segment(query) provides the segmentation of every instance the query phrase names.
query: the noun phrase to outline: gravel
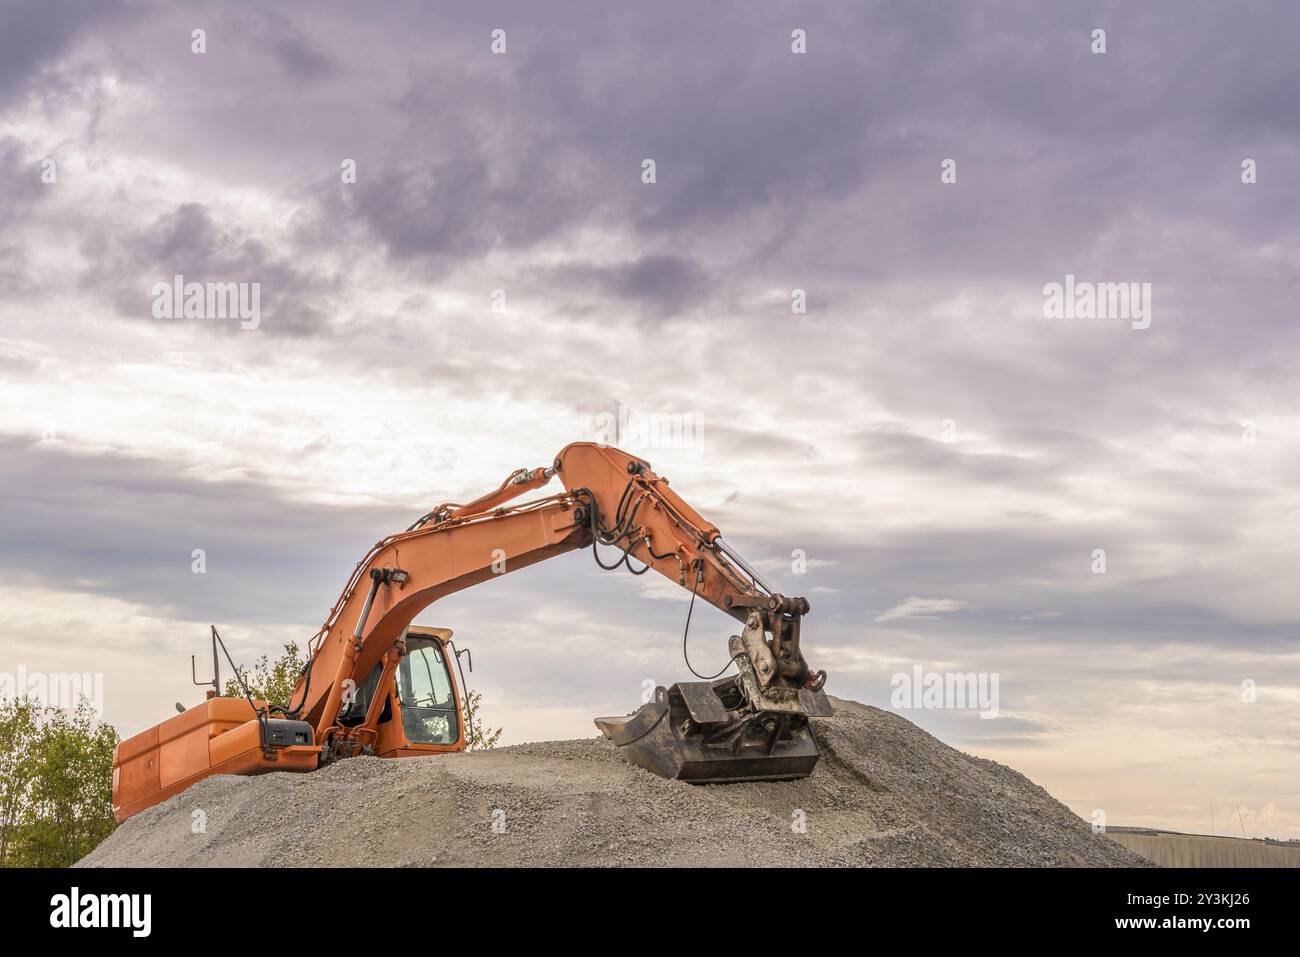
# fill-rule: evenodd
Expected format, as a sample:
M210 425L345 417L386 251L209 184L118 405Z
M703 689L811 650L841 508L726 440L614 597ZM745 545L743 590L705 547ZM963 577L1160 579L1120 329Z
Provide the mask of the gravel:
M1006 766L954 750L893 713L835 698L836 718L815 722L824 753L813 776L796 782L696 786L662 779L627 764L603 738L527 744L481 752L396 760L356 757L308 774L277 773L254 777L214 776L127 821L77 866L987 866L1145 866L1147 862L1105 837L1035 784Z

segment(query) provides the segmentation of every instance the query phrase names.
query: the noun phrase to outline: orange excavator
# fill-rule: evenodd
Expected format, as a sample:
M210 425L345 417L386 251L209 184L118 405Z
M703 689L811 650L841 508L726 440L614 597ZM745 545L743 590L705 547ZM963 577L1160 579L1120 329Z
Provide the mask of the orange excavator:
M216 672L206 701L118 744L114 759L112 806L119 822L212 775L310 770L352 756L409 757L466 749L464 678L458 684L450 664L460 661L449 630L411 625L423 608L449 594L588 545L601 567L643 574L652 569L691 591L691 611L698 596L733 616L743 629L729 640L730 662L737 674L656 688L651 699L630 715L595 719L597 727L632 763L662 776L697 783L795 779L810 775L820 755L808 718L832 715L823 672L810 669L800 649L800 624L810 605L805 599L782 596L726 543L718 529L682 500L644 460L617 449L593 443L571 443L547 467L517 470L499 488L464 505L440 504L403 532L381 539L358 563L326 620L309 644L309 657L289 703L279 706L253 697L222 697ZM566 491L515 505L512 500L547 483L558 475ZM610 564L601 559L600 545L620 553ZM214 664L219 637L213 628Z

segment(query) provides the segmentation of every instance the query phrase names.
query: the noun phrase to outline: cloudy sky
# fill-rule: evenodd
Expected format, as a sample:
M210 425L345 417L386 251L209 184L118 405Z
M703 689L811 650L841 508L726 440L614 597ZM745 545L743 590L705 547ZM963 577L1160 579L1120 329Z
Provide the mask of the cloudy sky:
M0 21L0 670L103 672L106 718L130 735L199 697L188 668L214 621L243 661L312 634L366 546L441 501L467 499L578 439L601 438L609 415L690 417L690 442L626 440L784 590L811 599L804 648L835 694L887 707L897 672L996 672L1001 714L913 709L902 713L955 746L1018 768L1086 817L1101 808L1109 821L1255 836L1300 837L1300 591L1297 295L1300 291L1300 11L1291 3L606 3L221 3L6 1ZM645 680L683 680L680 641L688 596L671 583L602 572L581 552L451 597L418 620L452 627L474 653L474 680L507 741L594 734L591 717L631 709ZM1044 285L1077 281L1150 283L1149 329L1123 318L1045 318ZM156 317L154 284L185 280L259 284L260 320ZM720 667L732 620L708 608L693 619L691 654L697 669Z

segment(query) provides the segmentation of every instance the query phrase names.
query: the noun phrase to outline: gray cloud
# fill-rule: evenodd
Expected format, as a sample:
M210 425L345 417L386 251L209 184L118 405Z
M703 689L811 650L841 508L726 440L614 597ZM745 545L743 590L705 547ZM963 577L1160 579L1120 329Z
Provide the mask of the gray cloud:
M131 3L114 0L87 4L69 0L13 0L0 9L0 112L23 93L78 40L95 28L102 28L116 21L128 23L133 12Z
M339 69L337 60L299 30L286 18L268 14L268 21L273 25L269 32L269 46L287 73L296 80L313 81L336 75Z
M80 589L133 602L162 615L221 622L297 623L310 635L355 561L373 541L410 523L396 510L377 507L337 509L297 505L252 479L204 479L167 464L118 453L87 455L29 439L10 436L0 440L0 488L5 501L15 504L0 517L0 560L10 580L56 588L75 581ZM198 576L191 571L193 549L205 550L207 573Z
M543 276L533 278L562 291L565 308L570 312L598 316L607 314L611 303L621 312L661 321L678 318L702 306L712 293L709 277L692 261L674 255L648 255L613 265L578 263L547 270Z
M274 335L298 336L322 334L329 328L328 301L337 284L334 277L320 270L302 269L294 264L294 256L274 252L265 242L240 229L221 226L203 203L183 203L145 226L111 236L101 227L84 236L82 247L92 265L80 281L86 289L106 291L119 314L125 318L173 323L199 320L155 319L151 310L154 283L172 283L174 275L182 275L187 282L260 283L261 328ZM228 321L204 320L212 331L238 332L240 324L233 319Z
M35 285L31 277L29 251L24 244L16 240L15 225L32 217L36 208L45 195L42 191L40 160L32 156L27 144L12 136L0 137L0 182L5 183L4 201L0 206L0 293L15 296L30 294Z

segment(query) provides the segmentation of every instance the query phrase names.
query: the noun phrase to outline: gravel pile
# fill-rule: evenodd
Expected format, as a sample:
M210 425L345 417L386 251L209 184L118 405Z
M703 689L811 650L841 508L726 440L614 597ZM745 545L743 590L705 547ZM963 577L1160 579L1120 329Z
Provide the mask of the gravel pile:
M798 782L697 786L668 781L626 764L602 738L529 744L483 752L397 760L351 758L310 774L279 773L250 778L215 776L128 821L78 866L242 866L365 865L614 866L630 865L827 866L1144 866L1146 862L1100 834L1042 789L1008 767L953 750L897 715L835 698L836 718L816 722L824 754L813 776Z

